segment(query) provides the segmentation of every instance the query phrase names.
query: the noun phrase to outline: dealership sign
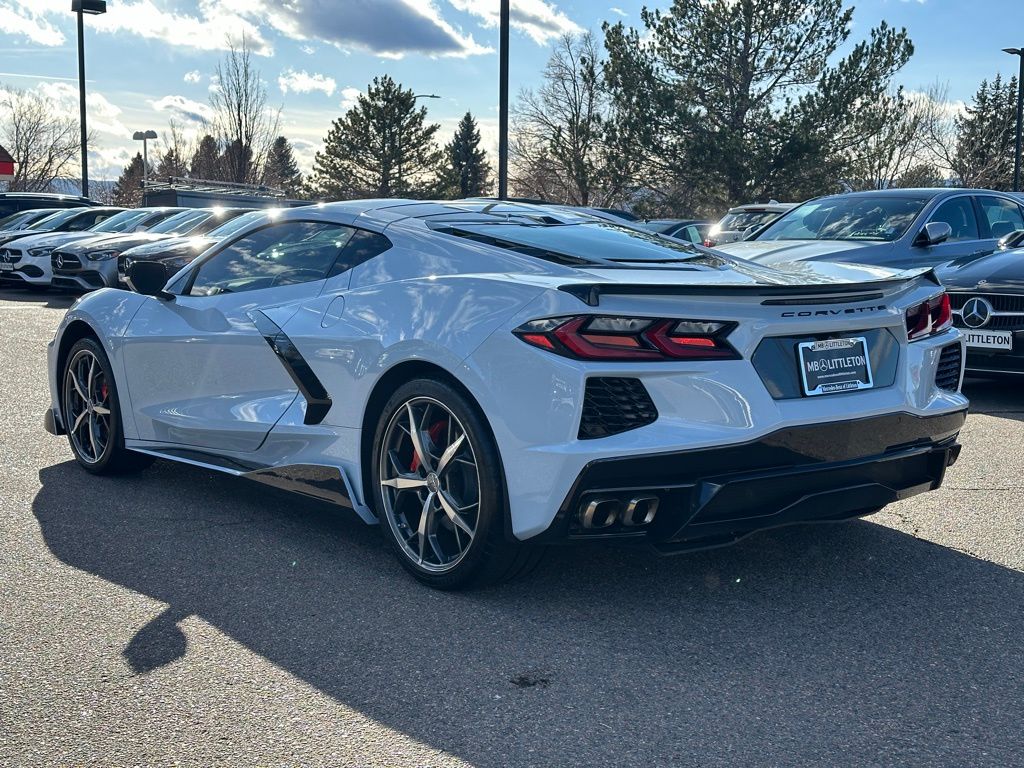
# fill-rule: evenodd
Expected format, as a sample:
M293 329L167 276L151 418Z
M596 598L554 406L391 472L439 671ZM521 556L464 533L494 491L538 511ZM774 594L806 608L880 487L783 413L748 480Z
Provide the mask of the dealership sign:
M14 179L14 169L15 165L14 160L7 150L0 146L0 181L8 181Z

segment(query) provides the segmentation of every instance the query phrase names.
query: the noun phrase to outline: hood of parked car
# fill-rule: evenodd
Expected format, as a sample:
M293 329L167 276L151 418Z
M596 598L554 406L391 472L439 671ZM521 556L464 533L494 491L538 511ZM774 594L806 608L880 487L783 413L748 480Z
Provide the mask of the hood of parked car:
M45 232L33 234L23 234L19 238L6 241L8 246L24 250L31 248L57 248L76 241L97 237L97 233L86 231L76 232Z
M981 258L963 262L954 262L941 268L937 272L943 283L951 290L965 290L986 292L1017 291L1024 290L1024 248L996 252Z
M122 254L137 260L166 260L197 256L217 242L218 239L200 236L192 236L190 237L173 237L143 244L122 251Z
M764 264L775 264L793 261L814 260L831 260L856 262L891 253L893 247L891 243L839 240L756 240L722 244L717 249L736 257L752 260Z
M127 249L157 241L168 239L167 235L140 233L103 235L77 241L61 249L66 252L79 255L99 249L106 250L113 250L121 252Z

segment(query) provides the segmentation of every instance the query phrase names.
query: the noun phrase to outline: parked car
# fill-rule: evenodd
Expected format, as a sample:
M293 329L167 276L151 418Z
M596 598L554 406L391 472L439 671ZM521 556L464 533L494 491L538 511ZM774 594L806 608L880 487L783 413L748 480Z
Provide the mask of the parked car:
M684 240L691 243L702 244L706 241L709 231L713 223L706 220L682 219L658 219L656 220L649 220L639 225L644 228L660 234Z
M727 253L766 264L798 260L851 262L899 268L934 266L966 257L979 257L995 251L1001 238L1024 226L1024 206L1008 194L982 190L952 189L893 189L842 194L814 199L787 213L747 240L720 247Z
M118 287L117 259L123 251L136 246L209 230L241 213L246 209L157 209L174 213L151 225L147 222L132 232L116 235L107 235L79 240L62 245L51 253L51 263L53 270L53 286L81 290L93 290L104 287Z
M740 206L730 209L722 219L711 227L704 241L705 246L712 247L741 240L747 235L773 221L783 214L796 207L796 203L781 203L773 201L763 204L750 204Z
M47 350L51 401L44 420L48 431L66 435L78 465L96 475L139 469L157 457L194 464L343 504L379 527L404 568L427 585L450 589L501 580L532 567L547 543L593 539L644 542L665 553L719 546L758 530L798 522L849 519L871 514L889 502L938 487L955 458L968 401L959 393L962 341L950 324L948 297L933 276L834 263L762 267L642 231L529 205L375 200L326 204L252 222L171 278L161 263L134 261L126 274L137 294L105 289L84 296L67 312Z
M4 245L14 239L31 234L50 232L72 232L85 230L101 222L124 209L119 207L77 207L69 209L58 210L38 220L26 229L0 232L0 245Z
M90 239L102 235L109 236L132 231L158 222L172 213L175 209L101 209L93 208L88 211L106 210L105 215L99 222L84 230L64 231L60 230L30 234L33 230L26 230L24 236L10 241L0 249L0 265L4 265L0 278L37 290L42 290L50 286L53 278L51 256L54 249L77 240Z
M0 219L0 236L8 232L18 232L29 228L34 224L39 221L54 214L54 209L50 208L43 208L41 209L31 209L10 214Z
M950 296L954 323L962 331L967 349L966 368L968 372L985 375L1024 374L1024 247L1004 247L987 256L956 261L939 268L938 273ZM1024 230L1018 234L1024 238Z
M280 213L280 209L259 209L246 212L228 220L205 234L192 234L188 236L169 238L127 249L117 257L118 284L122 287L128 287L126 277L129 266L136 261L150 261L163 263L168 273L172 275L189 264L206 250L225 239L244 229L254 222L272 222Z
M0 192L0 217L27 210L44 208L55 209L60 209L97 206L96 202L86 197L73 195L21 192Z

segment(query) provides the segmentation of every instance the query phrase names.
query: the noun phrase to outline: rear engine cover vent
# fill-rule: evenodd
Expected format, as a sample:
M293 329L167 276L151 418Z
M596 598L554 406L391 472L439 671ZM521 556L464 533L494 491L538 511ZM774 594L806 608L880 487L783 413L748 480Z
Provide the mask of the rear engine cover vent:
M612 377L595 377L587 380L581 422L578 436L580 440L601 438L638 428L654 422L658 416L656 408L647 391L640 380L634 378Z

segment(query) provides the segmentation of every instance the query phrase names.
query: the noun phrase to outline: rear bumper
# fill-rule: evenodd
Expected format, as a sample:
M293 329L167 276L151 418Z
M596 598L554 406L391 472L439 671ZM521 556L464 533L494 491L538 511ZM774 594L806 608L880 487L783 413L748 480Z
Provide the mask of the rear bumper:
M725 545L756 531L788 524L849 519L871 513L891 502L940 487L946 470L960 454L956 439L966 417L966 410L923 418L906 413L785 429L748 443L718 448L593 461L584 468L561 506L553 524L539 539L549 541L620 538L645 541L665 554Z

